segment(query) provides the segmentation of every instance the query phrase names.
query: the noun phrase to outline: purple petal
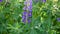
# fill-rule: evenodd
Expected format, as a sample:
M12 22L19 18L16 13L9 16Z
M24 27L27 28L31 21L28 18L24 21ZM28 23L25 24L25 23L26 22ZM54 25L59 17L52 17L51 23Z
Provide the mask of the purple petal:
M28 6L28 10L32 10L32 6Z
M24 7L23 10L26 10L26 11L23 12L22 21L26 23L26 19L29 24L32 21L29 19L30 16L32 16L32 0L25 1L24 4L25 5ZM30 5L28 7L27 4L29 4L30 3ZM28 13L27 11L29 11ZM28 10L27 10L28 9ZM27 15L27 16L26 16ZM29 19L29 20L28 20Z
M32 20L28 20L28 23L32 22L30 21Z
M27 10L27 9L26 5L23 9L23 10Z
M56 20L60 22L60 18L56 18L58 19Z
M26 16L22 16L22 19L26 19Z
M22 19L22 22L26 23L26 20L24 19Z
M29 12L32 12L32 10L29 10Z
M27 5L27 3L28 2L24 1L24 5Z
M23 15L26 15L28 13L25 11L24 10Z
M46 2L46 0L41 0L44 2Z
M1 3L3 1L1 0L0 0Z
M32 15L31 11L29 14L28 12L28 16L31 17Z

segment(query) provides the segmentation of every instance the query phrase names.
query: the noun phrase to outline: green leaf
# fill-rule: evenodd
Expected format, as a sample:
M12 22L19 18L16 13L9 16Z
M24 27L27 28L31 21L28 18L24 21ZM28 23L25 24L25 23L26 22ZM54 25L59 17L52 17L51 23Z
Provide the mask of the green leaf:
M30 32L30 34L39 34L35 31L37 30L32 29Z

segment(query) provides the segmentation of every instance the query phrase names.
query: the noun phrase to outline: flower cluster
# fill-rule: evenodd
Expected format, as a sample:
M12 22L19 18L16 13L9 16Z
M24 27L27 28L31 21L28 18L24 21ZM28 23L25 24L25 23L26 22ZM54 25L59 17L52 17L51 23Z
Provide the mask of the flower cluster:
M42 0L42 2L46 2L46 0Z
M3 1L1 0L0 0L1 3Z
M27 22L30 23L31 21L31 19L30 19L32 16L32 0L26 0L24 3L25 7L24 5L23 11L24 10L22 18L22 20L25 24Z
M60 22L60 18L57 18L57 21Z

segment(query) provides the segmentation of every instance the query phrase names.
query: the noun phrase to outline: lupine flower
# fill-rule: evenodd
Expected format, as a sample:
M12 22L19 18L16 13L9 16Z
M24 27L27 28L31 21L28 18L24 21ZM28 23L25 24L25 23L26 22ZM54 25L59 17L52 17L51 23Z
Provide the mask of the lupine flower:
M28 2L24 1L24 5L27 5L27 3Z
M30 21L32 20L28 20L28 23L32 22Z
M22 17L22 22L26 23L24 22L26 22L26 19L27 15L26 17L27 13L28 12L24 11Z
M22 22L26 23L26 19L22 19Z
M29 11L32 10L32 6L31 5L27 7Z
M42 0L42 2L46 2L46 0Z
M29 10L29 12L32 12L32 10Z
M26 15L28 13L25 11L24 10L23 15Z
M26 5L23 9L23 10L27 10L27 9Z
M22 22L26 22L25 23L27 22L30 23L31 21L30 17L32 17L32 0L26 0L24 3L25 7L24 5L23 11L24 10L22 18Z
M60 18L57 18L57 21L60 22Z
M23 19L27 19L26 18L25 14L24 16L22 16Z
M1 3L3 1L1 0L0 0Z
M28 15L30 18L32 16L32 12L29 12Z

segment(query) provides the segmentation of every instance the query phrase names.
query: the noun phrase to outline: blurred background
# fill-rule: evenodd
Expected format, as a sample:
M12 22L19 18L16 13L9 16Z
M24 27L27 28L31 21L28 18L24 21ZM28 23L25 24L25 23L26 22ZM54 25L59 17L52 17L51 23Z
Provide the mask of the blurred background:
M24 6L24 2L27 0L0 0L0 34L60 34L60 0L32 0L32 12L31 23L26 23L22 22L22 17L24 10L23 9L25 5Z

